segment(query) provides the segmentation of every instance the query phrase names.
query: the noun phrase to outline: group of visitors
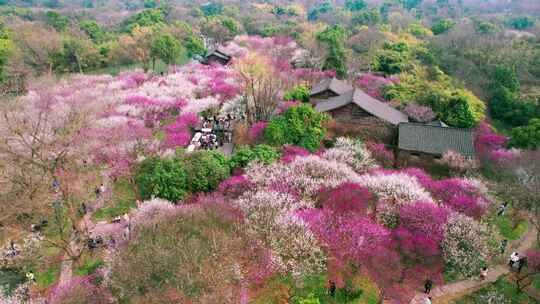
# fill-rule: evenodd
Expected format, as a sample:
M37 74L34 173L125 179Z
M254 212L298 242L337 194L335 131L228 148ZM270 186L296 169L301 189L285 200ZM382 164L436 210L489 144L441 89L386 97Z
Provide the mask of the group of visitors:
M203 117L202 129L203 128L204 129L209 128L207 129L212 129L218 131L232 130L232 122L236 119L235 115L230 114L226 114L226 115L207 117Z
M513 252L510 257L509 263L508 264L511 270L515 272L520 273L523 267L526 266L527 262L527 258L526 256L522 256L517 252Z

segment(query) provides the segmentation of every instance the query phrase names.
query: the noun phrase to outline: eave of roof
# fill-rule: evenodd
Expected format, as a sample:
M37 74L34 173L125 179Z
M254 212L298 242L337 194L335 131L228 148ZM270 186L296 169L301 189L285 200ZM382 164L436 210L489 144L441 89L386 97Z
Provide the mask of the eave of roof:
M415 152L421 152L436 155L441 155L450 150L461 154L468 157L475 156L474 141L474 135L472 130L449 127L433 126L433 125L414 123L399 123L399 130L398 149Z

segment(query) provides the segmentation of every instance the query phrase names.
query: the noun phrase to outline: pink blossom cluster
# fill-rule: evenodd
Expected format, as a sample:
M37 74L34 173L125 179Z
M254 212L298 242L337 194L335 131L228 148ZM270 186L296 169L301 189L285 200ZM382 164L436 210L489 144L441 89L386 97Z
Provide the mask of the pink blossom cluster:
M196 127L199 124L200 120L197 114L189 112L185 112L187 113L182 114L176 118L175 122L165 127L166 136L167 136L166 140L165 145L172 148L177 147L182 147L186 146L190 143L192 134L191 129Z
M376 75L369 73L364 73L358 78L357 83L358 86L365 90L367 94L377 99L384 101L384 98L382 97L381 90L387 85L396 83L400 80L397 78L387 78L383 76Z
M450 168L459 172L465 172L465 171L477 168L477 164L476 160L472 158L468 158L456 152L450 150L445 152L442 157L441 162L445 164Z
M266 128L268 124L268 122L264 121L261 121L254 123L250 128L248 132L249 138L254 141L262 140L263 133Z
M406 114L415 121L417 122L424 123L433 121L436 117L436 115L432 109L430 107L426 106L419 105L415 103L412 102L407 104L403 110L405 114Z
M296 146L292 145L284 145L281 152L282 156L280 160L285 163L289 163L297 157L304 157L312 154L311 153L311 152L301 147Z
M488 161L499 162L511 160L517 156L518 152L517 150L509 150L505 149L506 142L509 141L507 137L495 133L492 127L486 122L481 122L477 128L475 134L475 147L477 154L481 161Z
M338 137L335 142L334 147L326 150L320 156L325 159L346 164L351 167L357 172L363 172L376 167L375 161L372 157L372 155L365 145L361 141L343 137Z
M495 250L488 227L476 220L463 214L454 212L450 214L447 222L444 226L444 233L445 237L441 244L443 254L445 261L453 266L455 273L458 277L469 277L475 275L479 272L480 268L495 252Z
M230 202L243 212L245 217L244 221L249 234L262 241L265 246L271 249L275 256L273 263L274 270L289 272L298 277L305 274L314 273L323 270L324 262L324 255L321 250L316 239L302 219L298 218L295 214L296 210L308 208L309 203L286 193L279 193L274 191L260 190L255 192L251 191Z
M367 149L375 159L376 160L381 164L385 166L389 166L393 165L395 161L395 157L393 151L389 150L386 146L385 144L372 141L368 141L366 144Z

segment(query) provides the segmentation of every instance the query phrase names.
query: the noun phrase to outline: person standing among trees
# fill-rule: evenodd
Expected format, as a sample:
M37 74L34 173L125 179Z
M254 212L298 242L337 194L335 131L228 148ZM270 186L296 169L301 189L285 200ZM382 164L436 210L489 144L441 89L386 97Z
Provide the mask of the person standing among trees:
M433 282L429 279L428 278L425 282L424 286L425 288L425 293L428 294L430 293L433 286Z

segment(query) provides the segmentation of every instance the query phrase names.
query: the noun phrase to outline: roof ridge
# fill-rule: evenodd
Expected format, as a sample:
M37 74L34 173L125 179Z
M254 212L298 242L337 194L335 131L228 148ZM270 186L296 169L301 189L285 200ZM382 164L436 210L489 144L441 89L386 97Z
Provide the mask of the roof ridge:
M415 125L420 126L437 128L446 129L451 129L464 131L469 132L474 130L474 128L461 128L450 126L445 127L441 126L433 125L425 123L409 122L400 122L398 125L398 126L403 125Z

